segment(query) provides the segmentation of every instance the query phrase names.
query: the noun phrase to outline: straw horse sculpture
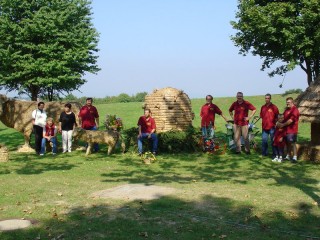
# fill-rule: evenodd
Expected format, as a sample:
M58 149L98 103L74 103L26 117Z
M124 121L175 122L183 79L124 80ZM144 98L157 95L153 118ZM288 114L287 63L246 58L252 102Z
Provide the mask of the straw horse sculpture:
M28 152L33 151L30 145L30 138L33 128L32 123L32 119L31 115L33 110L37 109L37 102L33 101L25 101L13 99L9 99L4 95L0 95L0 121L8 127L13 128L20 132L24 135L25 144L19 148L18 152ZM53 118L55 123L57 123L60 115L60 113L64 111L64 103L60 102L46 102L45 105L45 111L47 112L47 116ZM79 103L72 103L72 109L76 116L77 116L81 106Z

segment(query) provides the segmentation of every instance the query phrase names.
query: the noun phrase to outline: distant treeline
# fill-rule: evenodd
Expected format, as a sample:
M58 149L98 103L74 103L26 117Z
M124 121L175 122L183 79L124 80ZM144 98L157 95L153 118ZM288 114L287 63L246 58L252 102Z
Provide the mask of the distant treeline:
M103 98L99 98L93 97L93 100L95 104L113 103L117 103L136 102L144 102L144 100L145 96L149 93L145 92L140 92L136 94L131 96L125 93L122 93L117 96L107 96ZM86 96L78 98L72 94L70 94L61 99L61 100L66 102L69 101L75 101L83 103L85 103L87 97L92 97L90 96Z
M286 96L292 94L299 94L303 92L303 90L298 88L299 89L292 89L285 91L282 95L282 96Z

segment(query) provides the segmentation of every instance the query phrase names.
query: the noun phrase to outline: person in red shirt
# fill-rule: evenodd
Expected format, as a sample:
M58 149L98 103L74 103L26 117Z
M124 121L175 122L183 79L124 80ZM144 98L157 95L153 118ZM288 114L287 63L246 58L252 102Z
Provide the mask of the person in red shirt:
M57 152L57 140L56 136L57 132L57 129L53 121L53 118L49 117L46 121L46 125L43 128L43 135L41 147L40 156L43 156L45 152L46 146L46 142L50 142L52 145L52 153L54 156Z
M289 96L286 100L286 103L287 107L283 113L284 117L284 123L278 123L278 127L282 128L286 126L286 132L287 150L287 154L286 159L288 160L290 159L290 155L291 149L293 152L293 158L291 159L292 163L296 163L297 161L297 148L296 144L298 131L298 127L299 115L300 115L299 111L293 102L293 98Z
M92 105L93 99L91 98L87 98L86 101L86 105L81 108L79 113L78 115L79 119L79 123L83 129L90 130L98 130L99 126L99 115L97 110L95 106ZM94 144L94 150L96 153L99 149L99 148L98 144Z
M275 131L275 126L279 112L278 107L271 102L271 94L266 94L265 97L265 104L261 107L260 116L261 120L262 118L262 155L264 156L268 156L268 139L270 135L270 140L272 148L273 158L275 157L275 148L273 144L274 135Z
M282 160L285 144L286 146L286 129L285 127L281 128L277 126L275 130L273 144L275 151L275 158L271 161L276 162L282 162ZM279 114L278 117L278 126L279 124L284 122L284 118L283 114Z
M216 105L212 103L213 98L212 95L207 95L206 98L206 104L204 104L201 108L200 114L201 120L201 125L202 133L203 137L210 137L212 138L214 134L214 128L215 118L215 114L221 115L225 120L226 122L227 120L227 119L223 114L219 107Z
M143 152L143 139L147 138L152 140L153 144L152 149L154 156L157 152L157 150L158 140L156 132L156 125L155 120L151 117L151 113L150 109L145 109L144 111L144 115L140 117L137 124L139 128L138 141L138 148L139 154L140 156Z
M245 150L246 154L250 154L250 147L248 135L248 128L249 120L252 118L256 111L256 108L249 102L244 100L243 97L243 93L238 91L237 96L237 101L236 101L231 105L229 109L229 113L231 117L234 121L234 142L235 140L237 146L236 151L237 154L241 153L241 134L244 139L245 143ZM251 110L251 113L249 117L249 114L249 110Z

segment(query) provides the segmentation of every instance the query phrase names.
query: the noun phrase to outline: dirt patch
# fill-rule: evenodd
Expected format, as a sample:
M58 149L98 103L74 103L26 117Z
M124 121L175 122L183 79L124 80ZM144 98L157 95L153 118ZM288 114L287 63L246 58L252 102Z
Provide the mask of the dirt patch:
M175 190L177 189L166 187L153 185L135 184L125 184L127 185L123 185L108 189L96 192L92 194L93 197L102 198L107 198L127 200L149 200L158 199L164 196L169 195L177 191Z

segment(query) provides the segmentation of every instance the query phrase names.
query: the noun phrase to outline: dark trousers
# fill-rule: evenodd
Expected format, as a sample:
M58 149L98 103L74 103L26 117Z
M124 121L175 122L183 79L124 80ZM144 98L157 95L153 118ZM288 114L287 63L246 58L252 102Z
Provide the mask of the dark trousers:
M33 128L35 136L35 147L36 153L40 153L41 149L41 145L43 136L43 127L36 125L34 125Z

